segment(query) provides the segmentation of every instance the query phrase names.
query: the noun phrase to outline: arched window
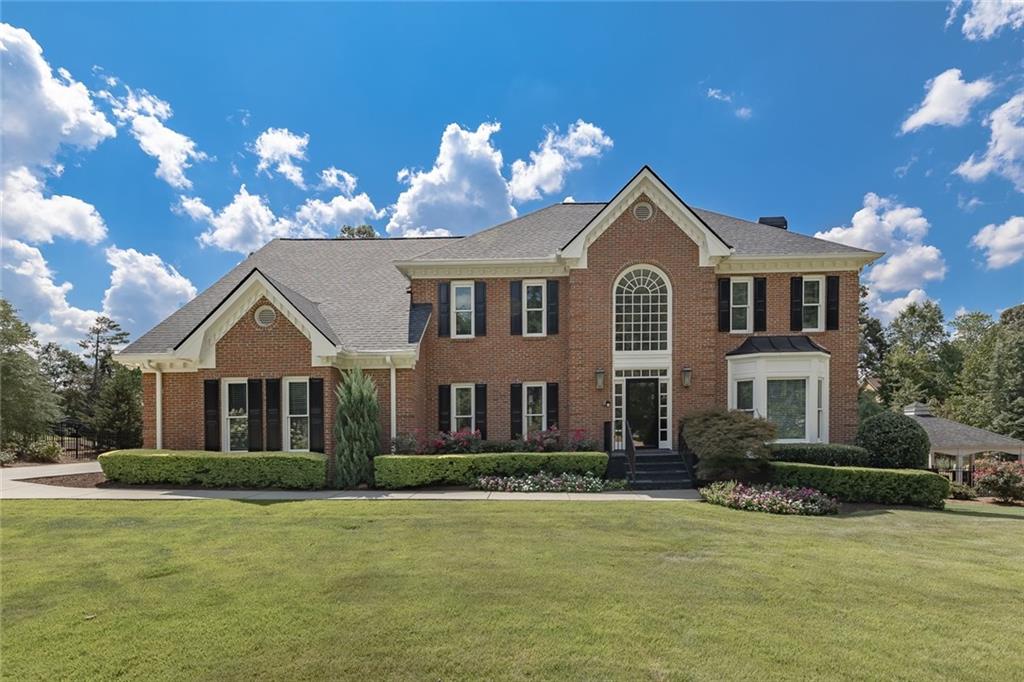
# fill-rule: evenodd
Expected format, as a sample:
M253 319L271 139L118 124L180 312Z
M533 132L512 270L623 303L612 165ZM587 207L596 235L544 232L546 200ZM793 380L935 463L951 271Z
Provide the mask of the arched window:
M663 351L668 349L669 292L667 283L661 274L649 267L639 266L625 272L616 283L614 294L615 351Z

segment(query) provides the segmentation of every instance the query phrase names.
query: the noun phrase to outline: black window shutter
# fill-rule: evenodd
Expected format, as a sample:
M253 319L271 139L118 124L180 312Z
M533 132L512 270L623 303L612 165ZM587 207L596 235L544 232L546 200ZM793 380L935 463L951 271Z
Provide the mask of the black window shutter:
M210 451L221 451L220 430L220 392L218 379L209 379L204 381L203 393L204 407L204 449Z
M438 385L438 432L447 432L451 431L451 386L446 384Z
M522 335L523 328L522 309L522 280L510 280L510 335Z
M487 388L486 384L475 384L475 390L474 413L476 430L479 431L482 440L487 440Z
M559 385L556 383L549 383L546 385L547 397L546 406L547 410L546 419L546 427L550 429L558 426L559 416Z
M730 278L718 278L718 329L721 333L730 331L730 309L731 299Z
M266 451L280 451L282 447L281 406L281 379L265 379L266 407Z
M263 410L262 379L248 379L248 451L263 451Z
M437 283L437 325L439 337L450 337L450 305L449 301L450 291L450 286L448 281L443 281Z
M791 297L790 316L791 314L790 327L790 331L802 331L803 284L803 278L799 276L791 277Z
M556 280L547 280L547 334L551 335L559 333L559 282Z
M324 402L324 380L320 378L310 378L308 383L309 397L309 451L325 453L325 425Z
M477 281L474 285L474 336L486 336L486 283L482 281Z
M754 277L753 306L753 323L755 332L766 331L767 314L766 309L766 278L762 277Z
M826 329L831 330L839 330L839 276L830 275L826 277Z
M522 428L522 397L523 392L521 383L512 383L510 391L510 438L514 441L523 437Z

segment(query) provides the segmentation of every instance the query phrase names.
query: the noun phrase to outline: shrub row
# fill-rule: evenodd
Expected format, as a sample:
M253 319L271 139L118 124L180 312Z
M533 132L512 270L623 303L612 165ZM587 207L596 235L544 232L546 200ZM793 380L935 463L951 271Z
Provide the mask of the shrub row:
M880 469L857 467L834 467L800 463L775 462L771 464L773 482L783 485L812 488L845 502L860 502L884 504L902 504L942 509L950 489L949 481L944 477L928 471L905 469Z
M855 466L868 467L872 466L870 453L860 446L825 443L797 443L791 444L777 443L770 445L771 457L775 461L804 463L831 466Z
M561 452L555 453L452 454L444 455L380 455L374 459L376 487L390 489L444 484L449 485L470 485L482 476L516 476L538 473L542 471L603 476L607 467L607 454L602 452Z
M104 453L98 458L103 472L108 480L128 484L196 485L203 487L220 487L313 489L326 487L326 460L323 454L314 453L253 452L243 453L230 453L186 451L121 450Z

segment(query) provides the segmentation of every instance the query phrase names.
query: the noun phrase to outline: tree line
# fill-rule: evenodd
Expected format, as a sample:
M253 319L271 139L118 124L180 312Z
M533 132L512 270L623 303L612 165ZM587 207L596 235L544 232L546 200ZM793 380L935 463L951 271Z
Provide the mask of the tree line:
M113 354L128 341L128 334L112 317L98 316L78 345L83 351L77 353L52 343L41 344L31 327L19 318L17 311L6 299L0 299L0 443L17 450L26 448L49 433L56 422L63 419L80 421L101 433L110 444L120 448L141 446L142 426L142 403L141 370L127 368L114 361Z
M862 389L860 405L862 417L885 408L898 409L913 402L929 404L935 413L953 420L1024 440L1024 303L1002 311L997 318L980 311L961 312L947 323L941 308L932 301L910 304L886 326L870 314L865 302L866 288L861 289L859 369L862 379L874 378L878 384L877 401Z

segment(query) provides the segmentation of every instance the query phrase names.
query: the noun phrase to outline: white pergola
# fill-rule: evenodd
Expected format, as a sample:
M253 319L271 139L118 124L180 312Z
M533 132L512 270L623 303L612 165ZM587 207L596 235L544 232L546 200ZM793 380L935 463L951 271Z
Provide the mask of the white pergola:
M904 414L914 419L924 428L930 440L929 468L935 468L935 454L955 456L954 481L962 482L966 459L973 467L974 457L977 453L996 452L1014 455L1019 459L1024 459L1024 441L936 416L931 411L928 406L920 403L914 403L903 408Z

